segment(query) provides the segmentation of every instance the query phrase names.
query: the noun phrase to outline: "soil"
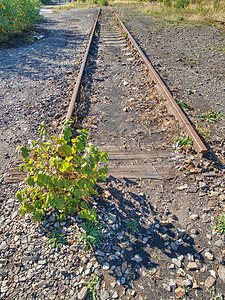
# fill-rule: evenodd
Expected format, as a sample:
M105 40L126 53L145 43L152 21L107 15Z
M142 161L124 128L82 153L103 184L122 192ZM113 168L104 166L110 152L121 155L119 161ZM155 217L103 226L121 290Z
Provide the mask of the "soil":
M79 232L83 232L82 221L75 215L71 215L64 221L58 223L55 212L47 214L41 223L34 223L31 216L21 217L18 212L19 204L15 199L15 192L23 186L22 182L8 183L1 186L0 235L0 276L1 288L0 299L93 299L85 286L91 277L100 282L93 287L100 299L212 299L214 295L224 294L225 266L225 257L224 235L219 235L212 227L215 223L215 216L224 210L224 171L223 160L224 150L223 121L209 126L214 138L207 145L212 148L206 157L201 158L192 147L177 148L174 138L186 135L170 111L136 52L129 44L113 18L111 11L106 9L102 13L98 30L86 70L76 114L77 126L89 129L89 139L102 150L109 152L109 174L106 181L98 184L99 195L90 199L98 213L98 220L103 226L103 235L96 251L85 251L83 245L78 243ZM60 108L59 117L52 123L55 127L61 122L66 108L73 80L78 63L78 53L73 48L74 36L83 37L83 28L79 27L80 31L74 33L73 38L67 35L68 45L55 35L51 41L51 36L42 39L21 47L4 50L0 53L2 63L7 58L15 62L9 70L1 75L4 94L2 125L3 135L2 139L12 162L16 160L12 155L14 148L14 134L18 135L22 143L35 136L34 131L41 118L48 121L52 125L50 114ZM84 25L88 21L81 18L88 14L94 16L97 10L76 10L57 14L50 14L45 16L49 23L40 23L40 27L50 26L52 33L58 25L64 38L68 18L79 20ZM142 26L155 26L164 37L165 48L167 35L159 24L148 18L128 16L130 29L143 30ZM62 234L66 235L67 243L63 244L61 249L51 249L45 244L54 228L60 228ZM182 33L182 37L189 39L193 32L198 32L203 44L207 34L201 35L202 30L214 31L221 30L216 28L184 28L175 26L171 29ZM165 73L173 83L180 84L176 96L183 101L181 90L182 81L178 73L170 72L165 68L161 75L169 86ZM26 53L30 53L32 70L25 65L22 75L15 67L19 63L18 54ZM43 49L55 49L57 64L52 60L46 68L39 63L43 59ZM218 100L219 106L211 100L222 94L221 83L217 95L217 88L213 90L214 95L201 112L224 107L222 101ZM195 108L194 112L187 112L191 119L197 118L196 110L202 108L193 96L187 103ZM45 85L52 88L52 96L48 98L48 88L42 93L40 89L41 84L37 85L42 69ZM27 134L15 127L15 133L8 126L15 120L28 128ZM147 30L133 34L148 45ZM26 100L10 103L13 91ZM169 53L164 65L161 55L157 53L161 68L169 66ZM31 107L32 102L27 100L32 93L38 104ZM202 59L206 65L208 59L207 52L203 50ZM45 78L48 67L51 74L50 84ZM6 172L8 164L2 159L2 172ZM184 54L188 51L188 43L182 44ZM36 113L37 117L28 121L25 114L29 117ZM75 66L70 60L73 56L77 57ZM28 84L22 76L27 69L27 76ZM53 45L56 41L60 43L58 49ZM79 46L83 49L85 38ZM86 25L86 33L91 26ZM36 43L37 51L32 51ZM172 46L170 55L176 47ZM28 56L24 55L24 64ZM21 92L18 86L22 82ZM216 124L222 125L218 130ZM50 99L48 105L45 99ZM47 107L47 114L43 114ZM199 91L204 92L201 86ZM217 132L219 137L215 138Z

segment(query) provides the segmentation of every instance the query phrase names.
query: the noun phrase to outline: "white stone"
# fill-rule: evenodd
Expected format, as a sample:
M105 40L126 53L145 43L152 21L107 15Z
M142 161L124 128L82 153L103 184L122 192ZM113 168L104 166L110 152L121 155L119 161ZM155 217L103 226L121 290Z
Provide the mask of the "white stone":
M142 259L140 255L138 254L137 254L132 258L131 259L132 261L136 261L138 263L142 262Z

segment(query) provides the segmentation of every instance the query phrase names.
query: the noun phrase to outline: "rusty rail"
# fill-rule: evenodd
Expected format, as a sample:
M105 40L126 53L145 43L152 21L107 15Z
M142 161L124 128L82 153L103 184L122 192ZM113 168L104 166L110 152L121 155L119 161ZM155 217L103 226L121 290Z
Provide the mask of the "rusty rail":
M66 119L70 119L72 116L75 104L79 91L81 82L83 75L84 70L87 60L93 37L96 27L101 10L100 8L99 10L91 30L89 40L84 56L83 60L76 82L73 92L70 102L67 112Z
M126 32L129 39L134 46L137 50L141 58L142 58L155 81L159 86L159 87L165 96L172 106L176 115L181 121L184 125L187 132L194 142L198 150L201 154L204 154L208 152L207 148L206 147L197 133L184 113L177 103L174 99L172 95L151 63L144 53L140 48L137 43L128 30L119 17L117 13L114 12L117 18L125 32Z

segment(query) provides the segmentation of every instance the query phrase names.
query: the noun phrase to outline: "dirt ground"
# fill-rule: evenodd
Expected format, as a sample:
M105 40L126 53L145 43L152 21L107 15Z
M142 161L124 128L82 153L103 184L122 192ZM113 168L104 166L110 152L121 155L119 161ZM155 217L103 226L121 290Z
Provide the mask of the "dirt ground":
M15 192L22 186L21 182L1 185L0 234L0 280L1 288L0 299L91 299L90 277L99 282L91 286L100 299L223 299L225 278L225 255L224 236L213 230L216 215L225 210L224 181L224 120L214 123L200 121L200 126L204 137L205 129L210 130L210 137L204 139L210 151L203 159L192 149L177 150L175 138L186 135L166 105L165 101L158 92L143 63L138 59L135 51L130 45L112 17L111 9L102 12L98 30L83 81L77 115L77 127L88 128L90 140L101 149L109 152L109 175L106 182L98 183L99 195L90 199L97 210L99 223L103 225L103 235L96 251L86 252L82 244L77 244L83 223L76 215L72 215L62 222L58 222L54 212L46 216L41 223L35 223L31 216L21 217L18 212L19 204L15 199ZM224 112L224 104L221 97L224 92L224 80L221 76L224 62L218 50L205 50L212 41L223 43L223 31L218 28L189 28L161 23L151 19L132 15L127 10L124 14L130 29L159 71L166 83L178 100L183 100L195 109L186 111L193 123L199 122L198 115L212 109ZM47 106L48 116L53 106L55 126L63 119L63 113L56 117L57 106L65 111L77 67L70 62L72 47L68 46L67 59L59 58L56 70L60 75L54 76L55 66L50 63L52 91L56 93L56 101ZM15 147L7 140L8 136L14 145L14 136L8 124L10 98L17 90L21 77L16 70L13 84L10 70L3 73L5 95L3 99L2 138L10 157ZM95 15L96 10L75 11L50 15L52 32L56 23L65 30L67 19L80 20L87 14ZM29 116L36 113L35 122L29 121L34 129L43 112L37 107L49 98L39 93L40 89L38 85L36 90L31 89L40 104L33 106L31 102L23 102L24 115L29 107ZM46 243L49 233L58 227L68 240L60 249L50 249ZM17 52L28 51L33 43L22 44L15 48L2 50L2 63L6 54L14 60ZM12 102L14 119L27 124L26 116L17 116L17 106ZM13 127L21 142L26 142L33 134L29 128L29 134L22 134ZM68 42L61 42L55 56L61 54ZM192 52L198 55L199 65L186 58L192 58ZM7 173L8 164L2 162L2 173ZM24 84L22 91L29 95L30 88ZM194 37L200 46L192 50ZM74 33L75 38L83 33L80 26L80 31ZM60 60L67 65L60 69ZM55 34L51 47L58 38ZM39 56L35 65L41 65ZM202 77L210 79L200 83ZM46 27L46 20L40 25ZM33 75L28 73L29 81Z

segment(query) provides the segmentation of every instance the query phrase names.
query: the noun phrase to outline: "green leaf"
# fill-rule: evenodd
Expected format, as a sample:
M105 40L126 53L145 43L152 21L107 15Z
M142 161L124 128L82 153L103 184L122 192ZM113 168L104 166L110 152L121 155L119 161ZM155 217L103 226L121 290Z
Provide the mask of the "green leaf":
M70 163L66 161L62 161L61 163L60 161L59 167L59 171L64 172L70 167Z
M82 197L82 191L81 190L77 188L78 189L74 189L73 193L74 195L77 199L81 199Z
M89 220L87 221L92 221L92 222L96 220L96 217L91 213L93 212L83 209L82 209L79 214L80 219L81 218Z
M24 166L21 164L19 167L19 171L24 172Z
M81 208L88 210L89 208L86 202L84 201L82 201L81 204Z
M34 186L35 184L34 179L30 177L27 179L27 184L30 186Z
M72 129L67 129L69 128L65 129L64 128L63 137L67 143L68 142L69 142L72 135L71 130Z
M76 145L77 148L79 153L81 153L85 148L85 147L82 142L77 142Z
M63 209L65 204L65 200L64 197L60 197L56 199L55 203L55 207L60 210L62 210Z
M31 151L28 147L24 146L21 148L21 151L22 157L26 159L29 155Z
M23 201L23 197L22 197L21 193L17 192L16 195L16 199L17 197L18 201L22 202Z
M103 162L107 162L108 153L106 152L105 151L102 155L101 161Z
M72 150L71 146L70 146L66 144L62 145L64 146L59 147L59 151L65 155L66 156L70 156L72 154Z

